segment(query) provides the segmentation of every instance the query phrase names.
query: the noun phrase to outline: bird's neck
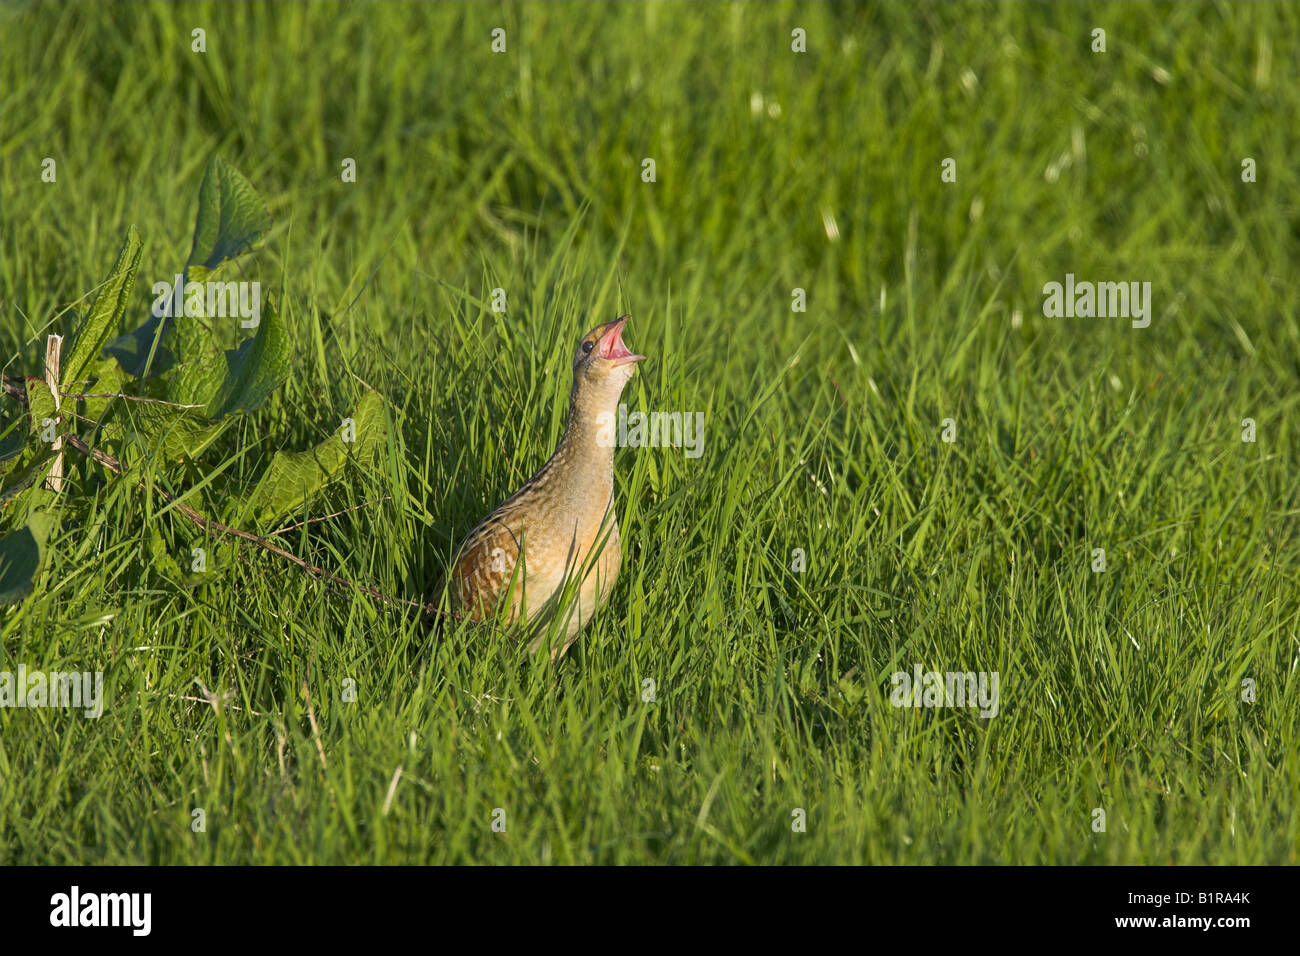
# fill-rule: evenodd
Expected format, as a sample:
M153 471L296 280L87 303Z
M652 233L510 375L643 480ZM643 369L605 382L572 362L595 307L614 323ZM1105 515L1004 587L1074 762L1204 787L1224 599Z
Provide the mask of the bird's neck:
M565 431L548 467L575 494L588 499L595 495L610 497L613 491L613 467L617 406L621 391L580 389L575 385L570 398L570 407Z

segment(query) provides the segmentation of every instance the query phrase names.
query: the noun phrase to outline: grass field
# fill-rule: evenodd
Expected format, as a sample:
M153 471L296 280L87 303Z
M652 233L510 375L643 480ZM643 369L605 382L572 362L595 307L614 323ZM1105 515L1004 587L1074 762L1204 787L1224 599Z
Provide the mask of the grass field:
M1300 352L1297 4L129 3L0 6L0 355L6 373L40 376L47 334L71 332L133 223L146 243L127 331L147 317L152 282L171 279L189 251L198 186L211 156L229 160L264 196L275 225L237 269L276 293L293 345L285 386L182 469L164 472L139 455L126 479L73 455L32 594L1 609L0 670L103 671L104 715L0 707L0 863L1295 863L1299 860ZM205 535L138 479L170 489L205 515L231 516L223 489L256 479L275 449L305 449L328 437L369 386L384 396L389 426L382 453L280 524L351 511L279 535L285 549L394 597L426 601L463 534L547 459L564 426L571 351L584 330L626 312L630 347L649 356L623 396L630 410L704 412L704 449L620 448L615 459L625 564L612 600L564 660L528 659L506 635L462 625L431 630L416 612L321 586L275 555ZM1151 323L1044 315L1044 284L1081 280L1151 282ZM893 673L998 672L999 712L891 706ZM183 571L197 543L211 549L206 573Z

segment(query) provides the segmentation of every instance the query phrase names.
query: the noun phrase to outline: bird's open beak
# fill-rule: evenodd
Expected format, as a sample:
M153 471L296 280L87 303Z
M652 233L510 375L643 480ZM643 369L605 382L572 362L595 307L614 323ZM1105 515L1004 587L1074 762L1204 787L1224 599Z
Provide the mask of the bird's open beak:
M622 330L631 315L625 315L607 326L598 343L598 353L600 357L611 362L616 366L626 365L644 360L646 356L633 353L626 347L622 340Z

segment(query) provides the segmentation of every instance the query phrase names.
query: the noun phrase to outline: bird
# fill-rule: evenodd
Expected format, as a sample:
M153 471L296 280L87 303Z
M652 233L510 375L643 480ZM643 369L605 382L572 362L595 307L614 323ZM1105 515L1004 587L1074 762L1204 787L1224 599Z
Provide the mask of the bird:
M550 655L555 659L567 652L585 625L608 600L621 566L621 545L614 498L614 419L621 394L645 356L631 352L621 338L629 314L587 331L574 351L566 428L551 458L525 483L467 534L443 583L452 614L460 619L522 621L530 654L541 648L555 614L563 614Z

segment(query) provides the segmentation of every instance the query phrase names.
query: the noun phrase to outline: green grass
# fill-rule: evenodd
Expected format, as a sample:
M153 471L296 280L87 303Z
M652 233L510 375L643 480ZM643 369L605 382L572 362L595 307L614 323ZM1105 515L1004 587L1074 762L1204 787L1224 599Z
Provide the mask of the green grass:
M1295 863L1300 855L1297 659L1300 351L1297 6L1278 4L375 4L9 4L0 9L0 356L8 373L39 374L46 333L70 331L131 223L146 237L135 325L188 252L197 186L211 154L227 157L265 196L277 225L237 275L282 292L296 360L286 387L173 482L201 512L223 514L215 474L247 481L275 448L308 448L334 430L368 383L386 396L393 428L385 465L350 478L296 520L367 505L283 536L294 552L400 598L426 598L464 532L547 459L562 429L572 346L590 326L629 311L628 343L650 356L624 395L630 409L705 412L704 455L629 447L615 456L625 564L612 600L566 660L526 659L507 638L465 626L432 633L413 613L323 589L273 555L208 540L162 499L78 460L66 494L91 496L48 547L34 594L1 613L0 669L103 670L108 702L98 721L56 710L0 710L0 862L279 863ZM1070 271L1081 279L1152 282L1154 321L1044 318L1041 287ZM891 673L923 669L1000 672L1001 713L891 707ZM201 543L215 554L199 583L178 568ZM790 52L792 27L808 31L808 54ZM208 53L190 53L190 30L206 28ZM1107 28L1107 53L1089 51L1093 27ZM507 28L507 53L489 51L494 26ZM957 183L940 182L942 158L957 159ZM340 182L343 157L357 160L357 183ZM1258 161L1258 182L1240 182L1245 156ZM57 184L39 178L45 156L57 159ZM657 183L641 182L642 158L656 159ZM807 313L791 311L793 288L807 290ZM807 810L807 833L791 832L793 809ZM1241 441L1242 418L1257 421L1258 441Z

